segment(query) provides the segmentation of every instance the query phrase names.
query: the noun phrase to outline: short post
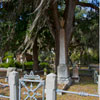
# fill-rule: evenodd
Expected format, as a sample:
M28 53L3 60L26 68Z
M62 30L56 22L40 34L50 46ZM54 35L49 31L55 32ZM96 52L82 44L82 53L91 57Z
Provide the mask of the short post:
M9 67L7 70L7 72L5 82L8 82L9 80L9 75L11 72L16 70L16 68L14 67Z
M19 96L19 91L18 87L19 81L19 73L15 71L14 71L12 72L11 72L9 76L9 80L10 92L10 100L18 100Z
M100 75L98 75L98 88L99 100L100 100Z
M56 100L56 75L53 73L49 74L48 74L46 78L46 100Z

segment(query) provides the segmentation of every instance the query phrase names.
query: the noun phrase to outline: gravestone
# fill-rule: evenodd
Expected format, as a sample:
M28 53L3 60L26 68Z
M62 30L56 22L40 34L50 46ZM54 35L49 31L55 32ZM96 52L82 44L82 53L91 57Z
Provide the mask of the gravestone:
M10 62L9 61L8 57L6 60L6 63Z
M65 31L62 26L62 29L60 31L60 39L59 43L60 41L59 54L60 52L59 59L59 64L57 68L57 76L58 84L64 84L69 86L71 83L71 79L69 75L69 74L68 70L69 72L68 67L66 63L66 54L65 56L66 52L66 50L65 46L66 48L65 43ZM61 20L61 23L63 23L63 20Z
M95 69L94 72L94 83L98 83L98 77L99 73L98 70Z
M75 67L73 67L73 74L72 79L73 79L75 83L79 83L80 78L79 75L79 69L78 65Z
M0 65L2 62L2 57L0 57Z

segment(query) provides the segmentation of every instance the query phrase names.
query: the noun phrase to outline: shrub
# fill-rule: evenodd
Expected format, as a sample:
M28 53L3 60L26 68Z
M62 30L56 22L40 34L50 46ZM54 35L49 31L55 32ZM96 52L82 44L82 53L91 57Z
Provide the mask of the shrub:
M40 65L40 69L43 70L46 68L47 69L51 69L48 63L47 62L43 62L38 65Z
M24 64L25 68L28 67L26 68L32 69L34 64L34 62L30 61L31 62L25 62Z
M1 62L0 67L6 68L11 67L15 67L15 65L12 61L8 63L2 63Z
M29 66L33 66L34 63L32 62L25 62L24 65Z
M23 66L24 65L19 62L15 62L15 67L18 68L22 68Z

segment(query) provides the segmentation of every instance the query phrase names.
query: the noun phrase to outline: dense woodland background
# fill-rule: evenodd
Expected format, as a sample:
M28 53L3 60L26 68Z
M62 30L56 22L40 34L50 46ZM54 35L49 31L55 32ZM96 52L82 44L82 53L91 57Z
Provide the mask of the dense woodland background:
M24 61L24 65L29 66L35 70L38 70L49 67L51 64L55 64L57 66L59 62L59 32L61 28L64 28L66 35L65 33L66 43L66 51L67 63L70 67L71 66L75 63L86 65L88 65L92 63L97 64L99 63L99 7L99 1L97 0L57 0L59 1L53 0L2 0L0 2L0 56L2 59L3 64L0 64L0 67L7 67L11 66L22 67L21 63L13 59L17 56L15 55L23 54L26 58L26 56L31 57L31 59ZM9 62L7 65L6 61L8 57L9 58Z

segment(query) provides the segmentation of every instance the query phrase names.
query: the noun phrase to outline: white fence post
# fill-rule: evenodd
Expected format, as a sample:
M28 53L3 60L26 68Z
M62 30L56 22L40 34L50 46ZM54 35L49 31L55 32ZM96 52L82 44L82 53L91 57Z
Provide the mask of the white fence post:
M100 75L98 75L98 88L99 100L100 100Z
M52 73L50 74L48 74L46 78L46 100L56 100L56 75Z
M10 93L10 100L18 100L19 96L19 91L18 87L19 81L19 73L15 71L14 71L9 74L9 79Z

